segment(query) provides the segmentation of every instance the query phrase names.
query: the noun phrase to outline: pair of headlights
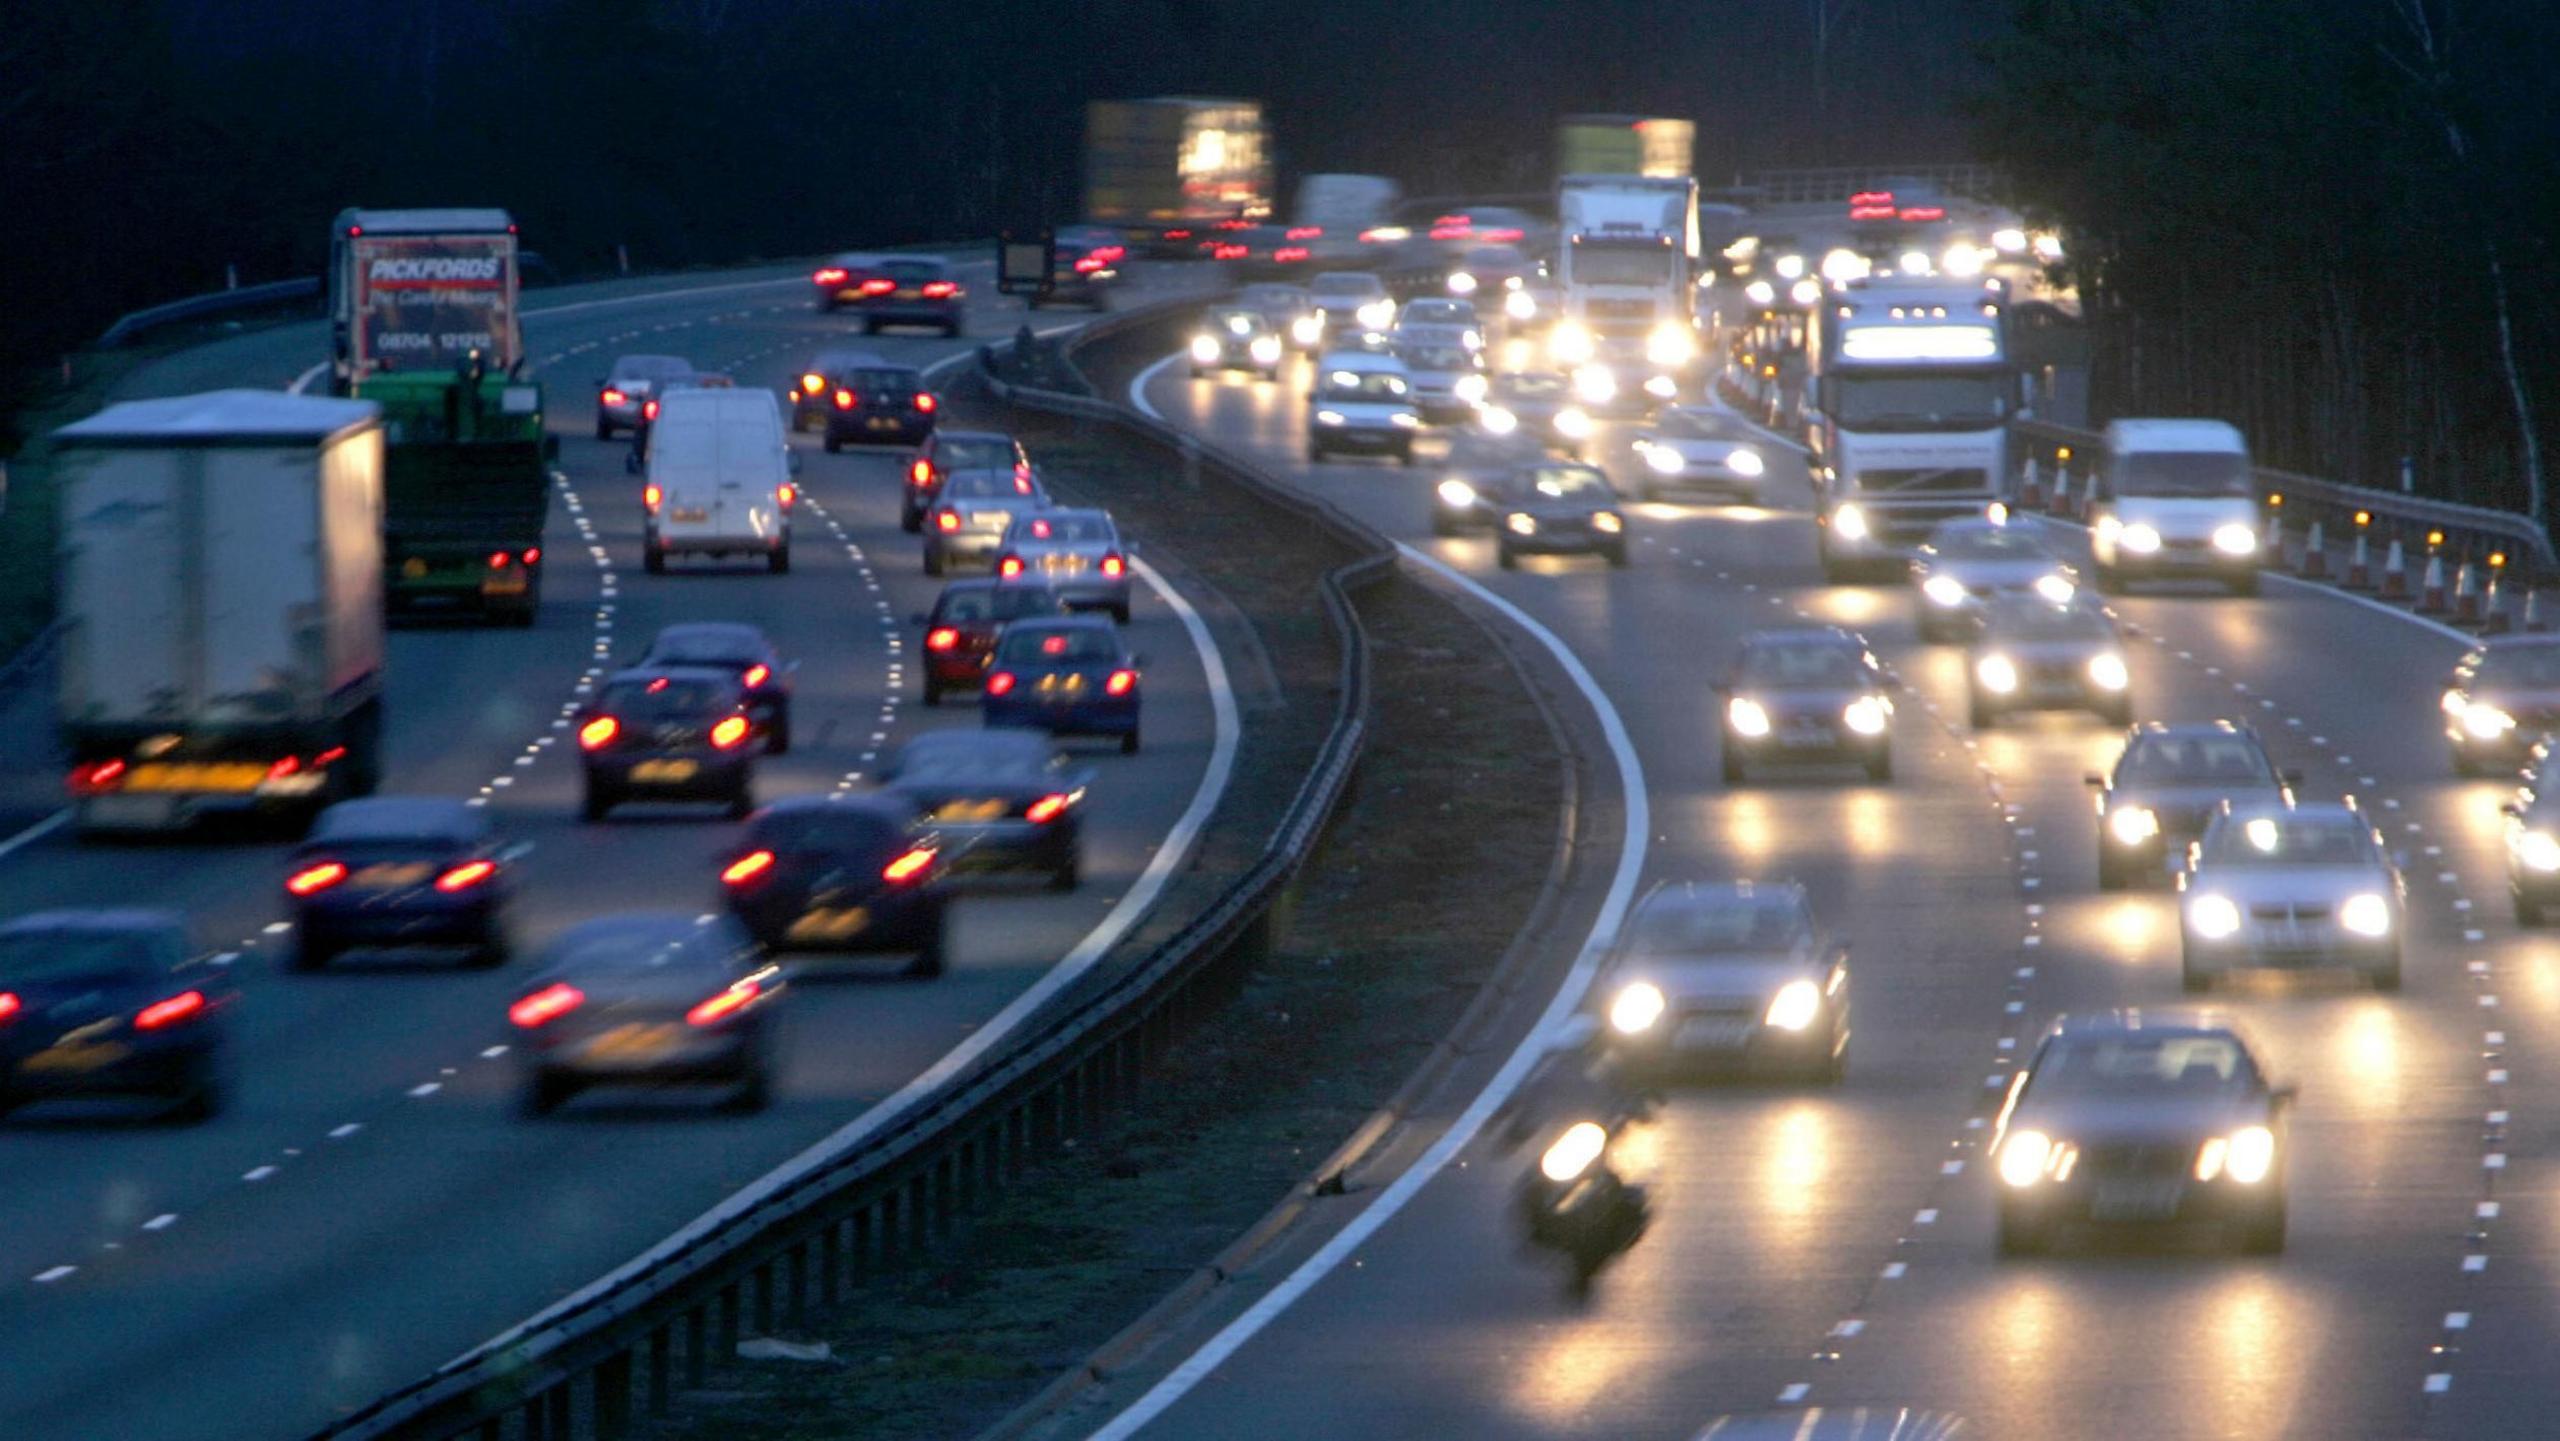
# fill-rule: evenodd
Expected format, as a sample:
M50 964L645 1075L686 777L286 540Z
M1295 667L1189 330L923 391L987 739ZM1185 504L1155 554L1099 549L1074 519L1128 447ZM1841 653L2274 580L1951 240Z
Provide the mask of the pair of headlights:
M1887 728L1891 711L1885 702L1874 696L1861 696L1848 703L1842 711L1842 722L1854 733L1865 736L1880 736ZM1751 739L1758 739L1771 734L1772 721L1765 707L1756 700L1746 697L1736 697L1727 703L1727 720L1736 734Z
M2270 1128L2263 1125L2249 1125L2201 1143L2191 1173L2199 1183L2225 1179L2243 1185L2260 1185L2273 1174L2278 1144ZM1996 1166L2003 1182L2013 1189L2029 1189L2047 1180L2066 1181L2077 1163L2077 1148L2031 1128L2009 1134L2001 1144Z
M2197 936L2210 941L2227 939L2239 932L2243 921L2239 905L2227 896L2204 892L2193 897L2187 904L2187 923ZM2353 935L2378 940L2389 935L2393 922L2390 905L2382 894L2368 892L2351 895L2336 910L2339 926Z
M1985 689L1999 695L2013 694L2020 686L2021 676L2016 663L2005 655L1994 653L1980 657L1975 666L1976 677ZM2088 681L2099 690L2119 693L2129 688L2129 672L2123 656L2110 652L2103 652L2090 658L2084 668Z
M2165 542L2156 528L2144 522L2124 523L2109 515L2099 522L2099 537L2102 542L2110 542L2131 554L2148 555L2159 552ZM2233 522L2216 527L2208 540L2214 550L2226 556L2237 558L2255 554L2261 545L2257 534L2249 525Z
M1621 988L1612 1000L1607 1018L1612 1029L1622 1035L1635 1036L1650 1031L1668 1010L1668 999L1658 986L1646 981L1634 981ZM1821 1015L1823 990L1811 979L1800 978L1786 982L1772 998L1762 1015L1763 1023L1777 1029L1801 1033Z

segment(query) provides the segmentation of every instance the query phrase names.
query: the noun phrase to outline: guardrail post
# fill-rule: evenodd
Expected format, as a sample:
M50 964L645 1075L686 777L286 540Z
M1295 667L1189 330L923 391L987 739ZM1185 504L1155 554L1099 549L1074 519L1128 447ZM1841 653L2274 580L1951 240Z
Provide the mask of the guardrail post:
M547 1393L541 1393L527 1400L522 1406L523 1434L526 1441L549 1441L547 1423Z
M633 1363L631 1352L626 1349L605 1357L592 1372L594 1433L598 1441L622 1441L629 1434L631 1418L630 1401Z
M741 1292L743 1281L733 1280L719 1291L718 1352L724 1362L735 1358L741 1337Z
M844 1222L841 1217L830 1220L823 1230L821 1245L821 1304L831 1309L841 1304L844 1263Z
M906 1186L909 1242L916 1251L924 1251L931 1242L931 1215L928 1192L929 1172L920 1172L909 1178Z
M662 1324L651 1332L649 1341L648 1398L646 1404L649 1416L658 1417L667 1415L671 1407L671 1386L670 1382L672 1327Z
M982 1166L979 1154L984 1144L984 1135L973 1135L963 1141L956 1153L957 1206L964 1213L974 1212L978 1199Z
M855 1281L859 1282L870 1274L875 1261L876 1233L873 1208L867 1205L853 1216L853 1259Z
M758 1335L771 1335L775 1328L776 1275L773 1261L769 1259L758 1264L753 1273L754 1296L753 1305L754 1326Z
M788 1287L786 1317L787 1324L796 1329L804 1325L808 1314L809 1244L805 1238L793 1246L788 1256Z
M696 1304L686 1313L685 1372L687 1389L699 1390L707 1384L708 1360L708 1310L703 1304Z
M939 1233L948 1234L956 1205L957 1177L962 1169L957 1157L947 1153L936 1162L932 1172L933 1210L934 1229Z

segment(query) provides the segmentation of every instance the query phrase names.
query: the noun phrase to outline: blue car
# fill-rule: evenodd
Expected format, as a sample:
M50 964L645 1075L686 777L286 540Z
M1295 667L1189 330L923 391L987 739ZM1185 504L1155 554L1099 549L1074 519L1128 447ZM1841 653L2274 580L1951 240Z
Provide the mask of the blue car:
M1141 728L1141 658L1131 654L1109 617L1073 615L1017 622L1006 627L998 639L981 692L982 715L986 725L1043 729L1055 735L1118 736L1123 755L1139 751Z
M177 1120L209 1119L220 1107L222 1082L220 1013L236 993L218 968L191 963L183 922L174 912L144 909L67 909L30 914L0 926L0 1112L59 1097L136 1096L165 1100Z
M433 797L372 797L338 803L324 810L289 862L285 884L297 941L291 967L302 970L320 969L349 949L423 947L458 948L479 966L503 963L509 952L503 916L512 883L511 869L524 850L500 842L485 810L456 799Z

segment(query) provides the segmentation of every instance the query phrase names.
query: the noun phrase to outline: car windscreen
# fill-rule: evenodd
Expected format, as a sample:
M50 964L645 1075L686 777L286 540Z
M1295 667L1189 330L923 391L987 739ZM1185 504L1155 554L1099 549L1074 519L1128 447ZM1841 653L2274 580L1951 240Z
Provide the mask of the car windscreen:
M933 455L937 467L947 473L970 469L1009 469L1017 463L1012 442L993 438L959 438L945 437L934 442Z
M2248 1086L2255 1076L2243 1048L2228 1036L2132 1033L2106 1036L2057 1036L2047 1043L2033 1071L2029 1094L2039 1097L2054 1094L2207 1094Z
M167 954L151 932L69 928L0 935L0 984L72 981L111 976L138 976L166 966L176 958Z
M1323 399L1350 401L1396 402L1407 398L1409 387L1406 377L1390 372L1335 369L1327 372L1319 392Z
M2560 688L2560 645L2533 645L2490 650L2475 674L2473 685L2539 690Z
M1377 277L1366 275L1323 275L1315 278L1311 286L1311 293L1321 299L1349 299L1358 300L1376 297L1385 294L1383 284Z
M1669 246L1618 247L1578 243L1571 250L1568 261L1571 279L1579 285L1668 286L1675 277L1676 252Z
M2352 866L2372 863L2375 857L2369 828L2351 817L2284 814L2225 818L2212 826L2202 844L2201 858L2205 864L2220 866L2300 865Z
M1565 465L1547 465L1527 468L1516 475L1510 488L1514 497L1526 503L1566 501L1605 504L1615 496L1603 473L1590 468Z
M1415 300L1404 307L1401 317L1403 323L1413 325L1438 325L1462 327L1472 324L1476 318L1472 305L1444 300Z
M1680 899L1645 905L1636 919L1628 948L1632 954L1668 956L1725 952L1768 952L1788 949L1810 934L1810 922L1799 899L1787 894L1755 895L1723 897L1703 902Z
M650 647L649 656L654 661L670 664L750 665L765 660L765 649L753 635L717 632L682 632L659 637Z
M1018 521L1015 533L1018 539L1061 545L1108 544L1116 538L1111 522L1099 516L1049 515L1032 517L1027 521Z
M996 659L999 664L1034 667L1114 664L1120 657L1117 640L1111 633L1084 628L1074 630L1045 630L1012 632L1003 636Z
M607 685L599 700L597 709L622 719L640 721L689 718L730 709L737 703L735 693L728 687L705 680L671 677L659 677L646 680L620 681Z
M2119 784L2160 784L2164 783L2270 785L2277 780L2271 766L2256 742L2238 734L2197 736L2145 736L2131 744L2118 768Z
M1654 429L1662 438L1682 440L1734 439L1723 420L1716 416L1678 409L1665 411L1656 418Z
M1235 336L1250 336L1267 329L1267 322L1259 311L1245 309L1210 311L1203 324L1213 333L1222 331Z
M882 263L877 267L880 273L904 286L918 285L943 278L944 268L937 262L890 260Z
M1399 354L1411 371L1444 372L1468 370L1474 368L1471 354L1461 347L1430 346L1426 347L1404 347Z
M1568 383L1564 376L1544 372L1513 373L1502 378L1498 384L1498 393L1507 398L1538 400L1563 397L1567 392Z
M872 393L905 393L922 389L918 373L908 370L867 368L853 371L838 377L839 383L859 394Z
M2110 482L2118 495L2172 498L2249 498L2254 489L2249 463L2245 455L2222 452L2136 452L2114 457L2110 467Z
M781 852L800 851L858 852L889 849L904 843L906 830L873 811L842 808L797 807L763 813L749 829L748 844Z
M2007 385L2001 375L1838 375L1830 388L1829 411L1843 428L1884 431L1983 428L2000 422L2007 415Z
M962 471L948 476L941 489L945 499L1019 500L1031 495L1030 483L1007 469Z
M1860 653L1845 646L1829 644L1768 645L1750 646L1742 656L1738 674L1744 684L1783 687L1818 687L1843 688L1864 686L1873 676Z
M633 356L620 358L613 368L612 379L618 381L645 380L662 384L676 379L692 377L695 373L691 363L678 358Z
M1932 535L1928 542L1929 549L1942 559L2024 560L2050 557L2050 552L2027 535L2006 527L1969 527L1945 530Z
M1467 252L1463 261L1464 267L1471 270L1480 269L1517 268L1525 266L1525 259L1521 252L1511 247L1478 247Z

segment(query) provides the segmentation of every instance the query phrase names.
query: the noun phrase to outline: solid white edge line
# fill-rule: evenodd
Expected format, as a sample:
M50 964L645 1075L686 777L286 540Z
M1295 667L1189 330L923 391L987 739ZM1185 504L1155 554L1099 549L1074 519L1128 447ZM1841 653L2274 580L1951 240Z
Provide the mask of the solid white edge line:
M311 384L329 369L331 362L325 359L315 363L301 373L284 388L289 393L298 395L305 393Z
M1177 351L1146 367L1131 382L1128 394L1132 406L1150 418L1162 423L1166 420L1161 412L1145 394L1145 390L1159 373L1183 358L1184 352Z
M1461 1151L1542 1060L1558 1027L1575 1012L1623 918L1645 864L1650 809L1640 763L1624 724L1600 685L1565 642L1515 605L1430 555L1400 541L1396 547L1405 560L1429 569L1458 586L1537 640L1564 670L1595 712L1617 767L1624 796L1625 823L1616 873L1588 938L1543 1014L1487 1085L1425 1153L1312 1256L1091 1437L1089 1441L1124 1441L1172 1406L1378 1232Z
M72 812L66 806L5 840L0 840L0 857L4 857L30 844L64 825L71 817Z
M1132 557L1132 569L1178 617L1200 659L1213 707L1215 734L1210 758L1194 795L1137 881L1095 928L1033 984L923 1072L841 1128L770 1171L637 1256L440 1368L446 1372L504 1347L732 1221L853 1144L882 1129L1004 1039L1050 998L1091 971L1145 913L1190 853L1230 782L1240 735L1239 713L1223 658L1197 609L1143 560Z

